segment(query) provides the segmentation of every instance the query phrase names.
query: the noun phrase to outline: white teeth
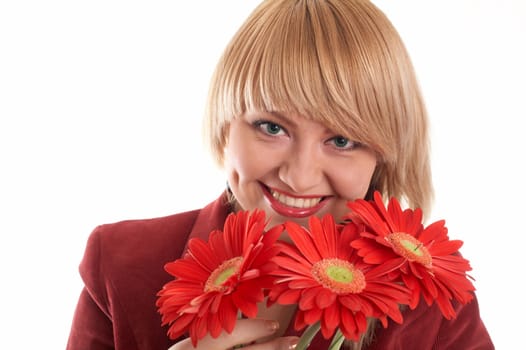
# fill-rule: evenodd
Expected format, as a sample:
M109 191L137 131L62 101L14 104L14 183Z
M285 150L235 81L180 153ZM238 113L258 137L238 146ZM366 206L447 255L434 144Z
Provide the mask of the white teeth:
M308 208L312 207L316 205L320 202L321 198L296 198L284 195L284 194L276 192L271 190L272 196L278 201L286 205L291 207L302 208Z

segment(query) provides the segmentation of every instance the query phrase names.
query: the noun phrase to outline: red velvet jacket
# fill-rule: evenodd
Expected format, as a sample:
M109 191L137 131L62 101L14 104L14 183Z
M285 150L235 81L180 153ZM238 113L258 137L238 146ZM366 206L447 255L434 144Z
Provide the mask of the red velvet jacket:
M229 210L223 196L202 209L154 219L126 221L97 227L90 236L79 270L85 285L81 293L75 313L67 346L67 350L103 350L107 349L128 350L166 350L175 342L166 337L167 327L161 327L161 319L155 305L156 294L171 277L164 270L165 263L180 258L190 237L206 238L213 229L222 228ZM367 350L413 349L420 350L433 349L490 350L494 347L479 314L478 305L476 299L467 305L457 307L457 319L449 321L444 319L437 307L421 305L416 310L404 312L404 322L401 326L392 322L387 329L377 329L375 342ZM326 349L328 345L321 337L314 340L310 349ZM295 334L289 327L288 334Z

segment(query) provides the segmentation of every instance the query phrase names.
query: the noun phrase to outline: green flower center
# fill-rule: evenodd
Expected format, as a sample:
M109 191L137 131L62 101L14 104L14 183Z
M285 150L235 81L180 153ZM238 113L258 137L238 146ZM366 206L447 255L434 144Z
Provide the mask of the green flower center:
M432 262L432 258L428 250L423 243L411 235L403 232L395 232L386 236L386 240L390 243L393 250L396 253L410 261L419 263L427 267L431 266Z
M325 287L337 294L359 293L365 288L366 284L364 273L347 261L335 258L321 260L315 263L312 268L312 274L315 280Z
M204 292L213 291L218 291L223 292L229 289L225 284L233 275L237 275L243 259L242 257L236 257L231 259L224 262L213 271L210 275L205 284Z

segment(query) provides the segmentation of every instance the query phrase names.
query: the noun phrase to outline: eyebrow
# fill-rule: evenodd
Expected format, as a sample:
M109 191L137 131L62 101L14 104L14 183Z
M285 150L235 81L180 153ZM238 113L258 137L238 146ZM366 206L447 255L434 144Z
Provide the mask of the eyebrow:
M285 123L293 127L298 127L298 122L286 116L280 112L276 111L267 111L263 113L266 113L270 114ZM329 128L325 125L319 121L311 120L311 121L319 123L327 134L335 134L340 135L340 134ZM300 115L300 118L308 119L304 117Z
M287 124L292 125L290 126L297 127L298 125L298 123L290 118L286 116L280 112L276 111L268 111L264 113L268 113Z

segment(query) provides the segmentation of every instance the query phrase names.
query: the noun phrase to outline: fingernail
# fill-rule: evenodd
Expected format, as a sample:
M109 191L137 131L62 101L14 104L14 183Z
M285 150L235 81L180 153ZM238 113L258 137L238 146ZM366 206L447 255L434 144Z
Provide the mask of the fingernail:
M270 331L275 332L279 327L279 323L277 321L273 320L267 320L266 323L267 326Z
M288 349L291 350L295 349L296 348L299 341L299 339L295 339L293 340L292 340L290 344Z

